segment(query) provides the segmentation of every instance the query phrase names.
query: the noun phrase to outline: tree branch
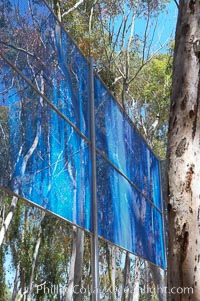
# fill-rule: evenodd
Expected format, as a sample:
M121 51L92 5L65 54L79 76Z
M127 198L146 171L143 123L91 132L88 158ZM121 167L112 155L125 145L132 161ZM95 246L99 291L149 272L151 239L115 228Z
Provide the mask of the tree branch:
M149 26L150 18L150 14L148 9L148 15L146 24L145 28L144 37L144 42L142 54L142 62L146 61L145 60L145 53L147 41L147 35Z
M65 11L62 15L62 18L67 15L71 12L72 12L78 8L78 6L80 6L84 1L85 0L81 0L79 1L71 8L66 12Z
M130 65L130 51L131 43L133 39L134 31L135 24L136 12L133 12L131 23L130 34L128 41L128 43L126 53L126 79L130 78L129 77Z
M7 88L2 91L0 91L0 94L4 95L5 94L10 90L13 88L14 84L14 80L15 80L13 76L11 86Z
M174 0L175 4L176 4L178 9L179 9L179 5L177 1L178 0Z
M154 54L144 61L138 69L134 76L129 80L127 84L129 85L131 82L135 80L135 79L146 64L152 60L159 52L164 46L167 42L167 41L156 50Z
M6 46L14 49L15 50L22 52L35 58L38 58L35 56L36 55L32 53L27 50L26 50L22 48L17 47L13 45L12 45L0 40L0 44L2 44Z

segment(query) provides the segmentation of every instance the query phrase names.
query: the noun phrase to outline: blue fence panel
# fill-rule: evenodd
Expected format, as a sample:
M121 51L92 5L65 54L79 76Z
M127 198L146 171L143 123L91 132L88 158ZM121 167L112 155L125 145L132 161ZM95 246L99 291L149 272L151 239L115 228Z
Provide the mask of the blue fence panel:
M96 117L96 130L97 146L119 170L133 182L140 190L144 194L162 211L160 190L159 167L159 162L144 140L130 121L122 109L96 75L95 78L95 95Z
M64 112L73 124L85 135L89 137L89 94L89 74L88 76L89 68L87 62L73 42L63 30L53 15L41 0L38 5L36 1L24 1L12 0L8 11L1 11L5 32L1 38L2 51L20 70L31 81L35 84L41 92L45 88L48 97L53 104L59 109L64 108Z
M163 228L163 218L161 214L155 208L153 213L154 215L153 224L154 222L154 227L155 245L155 261L154 261L156 265L166 268L165 253L165 246Z
M163 251L163 234L158 240L158 233L162 233L161 215L157 209L153 207L151 203L133 186L106 161L99 155L97 157L97 188L98 206L99 234L103 237L117 245L122 246L126 249L141 256L162 267L165 267L165 255Z
M0 51L9 59L36 88L34 89L0 58L0 91L0 103L1 107L0 114L1 135L0 146L0 186L6 187L15 193L92 232L91 189L90 120L89 77L89 68L88 63L71 39L61 27L53 15L42 1L27 1L11 0L11 6L4 5L1 11L2 36L0 46ZM163 230L159 161L141 136L125 113L96 74L94 77L97 159L98 234L113 243L147 259L159 266L165 267L165 260ZM37 89L49 99L50 105L38 94ZM51 103L55 106L57 111L52 108Z
M8 151L2 154L1 160L5 162L3 168L1 175L1 185L8 188L13 192L35 203L88 230L91 230L91 221L90 217L91 207L91 198L90 193L91 185L90 181L91 177L91 162L88 144L79 136L69 124L54 111L29 87L20 79L15 74L15 80L17 86L12 88L13 98L9 107L2 107L4 112L4 119L2 116L1 125L4 130L6 149Z

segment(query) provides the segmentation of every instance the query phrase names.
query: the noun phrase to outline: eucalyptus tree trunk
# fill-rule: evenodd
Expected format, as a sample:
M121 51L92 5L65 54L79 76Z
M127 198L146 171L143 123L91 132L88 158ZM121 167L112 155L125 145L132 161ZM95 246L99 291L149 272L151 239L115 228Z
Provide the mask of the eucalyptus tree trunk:
M110 249L109 246L106 242L105 248L106 250L106 258L108 265L108 275L110 287L110 301L114 301L115 299L115 286L116 268L116 247L114 246L113 245Z
M200 1L190 0L180 0L179 7L179 11L176 34L173 73L173 79L171 101L171 107L169 127L168 160L169 158L169 203L168 207L169 213L169 244L168 267L168 288L172 290L168 300L179 301L183 301L187 300L200 301L200 166L199 162L200 158L200 113L199 109L200 97L200 53L194 47L198 45L200 38Z
M18 199L15 195L14 197L13 195L12 200L9 212L6 217L2 224L0 231L0 248L5 238L6 234L7 231L12 220L16 206L17 206Z
M66 301L81 301L82 295L80 289L81 291L81 286L82 268L83 264L84 244L84 231L74 226L73 227L72 250L69 273L69 277L67 286L67 290L65 298Z
M55 0L53 1L55 14L56 14L60 22L61 22L62 17L61 14L61 10L60 1L59 0Z
M19 288L18 286L19 278L18 280L19 276L19 270L20 268L19 263L16 268L14 282L13 290L12 292L11 301L15 301L19 292Z
M135 258L134 267L134 276L131 282L129 278L129 290L128 301L139 301L140 295L140 283L141 265L141 260L140 258L136 256Z
M122 296L121 301L126 301L126 289L128 282L129 284L130 276L130 254L127 250L126 252L126 256L124 269L123 274L122 292Z
M42 221L43 221L45 216L45 212L43 210L39 227L36 241L33 254L33 258L32 262L30 278L28 292L26 300L29 301L31 301L31 295L33 290L34 280L34 276L36 267L36 263L38 258L39 252L40 247L42 238Z
M84 250L84 237L85 235L83 230L78 228L77 227L77 231L76 248L76 255L74 271L74 285L80 289L82 287L81 283L82 273L83 264ZM80 294L74 294L73 301L81 301L83 297L84 294L78 293Z

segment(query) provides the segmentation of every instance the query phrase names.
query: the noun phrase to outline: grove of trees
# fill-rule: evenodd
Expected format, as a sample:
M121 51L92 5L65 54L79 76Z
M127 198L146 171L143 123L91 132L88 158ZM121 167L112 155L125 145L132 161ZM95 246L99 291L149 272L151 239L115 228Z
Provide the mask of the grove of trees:
M79 235L81 230L39 209L20 200L17 205L13 219L1 248L1 280L0 284L1 292L0 301L15 300L77 300L92 300L91 275L91 235L86 233L82 245L83 250L82 257L78 247L80 240ZM100 282L101 300L152 300L156 301L160 299L153 288L159 283L162 285L165 276L163 271L159 270L155 267L148 264L142 259L138 260L135 256L130 255L127 264L125 251L113 246L100 239L99 246ZM0 200L4 199L5 209L5 215L9 210L9 206L13 198L3 192ZM75 293L71 294L69 287L72 280L75 288ZM128 269L125 276L125 264ZM148 282L149 290L145 289Z

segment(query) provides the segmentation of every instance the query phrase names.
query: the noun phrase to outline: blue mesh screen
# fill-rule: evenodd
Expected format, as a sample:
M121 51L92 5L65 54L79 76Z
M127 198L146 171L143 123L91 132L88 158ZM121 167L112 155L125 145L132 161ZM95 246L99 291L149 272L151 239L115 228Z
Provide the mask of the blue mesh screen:
M89 66L86 60L70 38L60 26L53 15L42 1L2 0L2 6L0 12L2 31L0 42L0 50L21 72L34 85L35 89L0 58L0 186L4 187L24 198L45 208L75 224L92 231L91 169L90 140L90 129ZM159 266L165 267L165 261L159 164L158 160L115 99L95 74L94 79L97 162L98 234L113 243L147 259ZM49 104L40 96L37 89L49 99ZM51 103L57 108L52 109Z
M132 185L121 175L106 161L99 155L97 157L97 187L99 222L99 234L106 239L124 247L125 248L151 261L160 266L164 266L163 234L158 238L158 233L162 233L162 221L160 212Z
M165 251L164 247L165 243L164 244L163 227L163 218L161 214L155 208L154 210L154 217L153 221L154 225L155 245L155 264L159 266L164 267L166 266L165 259Z
M90 183L91 163L88 145L74 130L69 124L54 111L28 86L15 74L14 76L17 86L12 88L11 103L9 107L2 106L3 115L1 118L1 125L3 129L4 141L2 148L8 149L1 157L1 185L8 188L13 192L67 219L72 222L90 230L90 211L91 213L90 194L91 185Z
M59 25L55 18L41 0L39 3L35 1L25 1L11 0L12 5L8 12L2 9L2 17L5 21L4 28L5 32L1 37L1 44L3 53L18 67L23 74L27 76L30 81L34 83L39 90L43 91L44 87L47 95L51 102L59 109L63 108L63 112L84 135L89 136L89 130L88 107L89 103L88 99L89 95L88 81L88 64L78 49L72 41Z
M97 146L121 172L129 178L158 208L162 210L160 191L159 166L159 162L148 146L119 105L96 75L95 77L95 94L96 116L96 140Z

